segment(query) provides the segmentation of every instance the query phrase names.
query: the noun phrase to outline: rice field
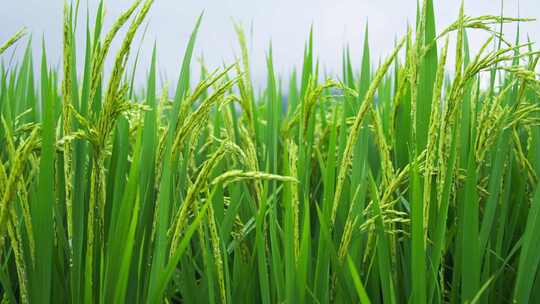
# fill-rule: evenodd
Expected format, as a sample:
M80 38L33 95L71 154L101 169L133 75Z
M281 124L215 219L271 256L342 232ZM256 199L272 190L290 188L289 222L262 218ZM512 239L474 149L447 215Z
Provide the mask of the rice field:
M395 44L395 49L377 64L370 59L369 39L365 40L360 67L352 65L350 51L343 50L342 76L330 78L320 72L311 32L307 38L303 61L292 75L276 75L271 48L267 53L267 81L261 89L255 86L250 74L248 43L243 27L235 24L239 54L237 60L215 68L194 62L193 51L204 16L197 19L175 81L159 87L156 78L156 48L150 62L141 62L134 39L144 33L143 25L154 0L137 0L106 29L103 2L86 23L77 3L64 5L62 66L54 68L44 50L41 58L34 58L29 44L21 59L9 60L15 44L21 49L29 38L24 28L0 46L0 303L528 303L540 303L540 188L540 99L539 50L532 42L504 36L502 27L516 27L532 20L501 16L467 16L462 8L454 23L436 30L433 0L425 0L419 5L416 23ZM467 33L477 31L489 34L479 52L471 53ZM133 85L136 69L148 71L145 87ZM85 41L76 41L76 27L85 27ZM107 60L113 61L109 73L104 65ZM192 75L200 68L200 80ZM113 40L121 46L112 50Z

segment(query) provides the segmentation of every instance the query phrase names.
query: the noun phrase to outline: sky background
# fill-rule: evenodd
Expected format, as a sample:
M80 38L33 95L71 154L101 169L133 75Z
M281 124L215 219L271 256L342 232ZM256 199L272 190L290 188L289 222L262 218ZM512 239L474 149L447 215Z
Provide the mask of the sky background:
M148 31L143 44L142 63L149 63L154 40L158 47L159 72L162 80L176 81L183 53L197 16L204 10L204 15L195 50L195 57L204 56L205 62L210 69L233 61L239 49L233 25L233 20L243 25L248 35L253 29L249 42L253 77L256 83L263 84L265 77L265 57L271 40L276 70L285 79L294 67L299 68L302 62L303 48L312 24L314 28L314 42L315 52L320 61L322 70L332 76L340 72L341 53L345 44L350 46L353 64L359 67L365 27L369 23L369 41L372 53L371 57L373 64L391 51L396 37L400 37L406 32L407 24L415 22L416 0L232 0L156 0L148 18ZM39 54L39 42L43 36L51 63L59 66L61 61L63 0L0 0L0 41L4 41L22 26L26 26L33 35L36 59ZM540 18L540 0L505 0L504 11L505 16ZM437 32L457 18L460 0L434 0ZM465 0L465 11L467 15L476 16L488 14L499 15L501 6L499 0ZM130 4L129 0L106 0L106 28ZM540 42L540 21L522 24L521 30L523 39L529 35L531 40ZM476 51L488 36L476 32L469 34L472 50ZM82 16L88 7L92 15L97 5L98 0L81 0ZM137 79L142 82L149 64L141 64ZM513 40L516 25L506 26L505 32ZM141 36L134 41L138 46Z

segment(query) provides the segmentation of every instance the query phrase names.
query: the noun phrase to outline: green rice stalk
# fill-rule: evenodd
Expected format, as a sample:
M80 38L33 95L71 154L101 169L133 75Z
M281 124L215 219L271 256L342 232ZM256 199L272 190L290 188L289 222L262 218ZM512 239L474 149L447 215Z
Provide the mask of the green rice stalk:
M6 51L7 49L13 45L19 40L26 35L26 29L24 28L22 28L7 40L4 44L0 45L0 55Z
M12 207L10 214L10 217L8 221L8 234L11 241L11 248L13 249L14 253L16 267L20 290L20 295L21 303L29 303L27 276L26 265L25 267L21 235L20 230L17 225L18 221L18 217Z
M426 159L424 173L424 185L423 194L424 214L425 218L424 223L424 230L427 237L427 230L429 218L428 217L431 198L432 178L435 162L435 158L437 154L436 146L440 120L441 120L440 116L441 98L444 76L444 69L446 62L448 47L448 39L447 37L437 69L436 80L434 84L432 108L430 116L430 123L426 151Z
M390 65L401 48L404 45L405 39L402 39L377 72L369 88L357 114L353 125L350 131L339 169L338 178L332 208L330 221L331 227L335 221L338 206L341 199L341 194L343 190L343 184L347 175L351 161L353 146L357 139L359 130L363 119L371 104L372 99L379 84Z
M181 236L186 224L189 210L191 205L195 200L198 193L204 189L206 182L212 170L217 164L231 149L230 144L223 142L216 152L205 162L193 184L189 188L180 208L173 219L173 223L171 227L172 239L171 244L170 255L172 256L175 254L179 244L179 239Z
M2 197L0 201L0 238L3 238L7 224L8 215L11 204L16 193L18 183L21 177L24 163L28 158L36 143L38 138L38 130L36 127L29 136L19 147L16 152L16 156L13 160L13 162L7 182L3 191ZM4 244L0 244L0 251L2 248Z

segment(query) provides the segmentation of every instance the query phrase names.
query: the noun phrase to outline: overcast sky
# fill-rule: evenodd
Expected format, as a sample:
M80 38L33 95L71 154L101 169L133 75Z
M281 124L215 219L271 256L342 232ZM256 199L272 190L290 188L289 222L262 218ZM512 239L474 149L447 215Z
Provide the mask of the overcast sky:
M231 20L239 21L248 31L253 24L253 35L250 43L254 78L260 83L265 77L265 56L271 39L276 67L281 74L289 73L294 66L299 67L302 61L302 50L312 23L314 27L315 49L324 71L333 74L340 72L341 50L349 43L354 64L359 65L361 58L361 49L365 24L369 23L369 41L374 62L392 50L395 37L404 35L408 23L415 21L416 0L193 0L192 0L156 0L150 14L148 32L144 44L142 60L148 62L151 54L151 46L157 40L160 74L171 81L176 79L185 45L198 15L204 10L204 16L195 52L196 57L203 55L208 66L212 68L233 60L239 49ZM36 43L45 36L47 52L53 64L59 64L61 56L61 31L63 0L0 0L0 42L4 40L19 28L25 25L32 33ZM506 16L540 18L540 0L505 0L504 11ZM434 0L437 31L457 18L460 0ZM500 11L500 0L465 0L465 14L474 16L488 14L498 15ZM105 1L107 26L132 2L127 0ZM540 42L540 21L521 25L524 38L527 33L533 41ZM472 49L476 49L483 43L485 36L470 33ZM91 12L95 12L97 0L81 0L81 7L89 6ZM507 27L507 33L512 36L516 28L514 25ZM147 63L139 73L146 73Z

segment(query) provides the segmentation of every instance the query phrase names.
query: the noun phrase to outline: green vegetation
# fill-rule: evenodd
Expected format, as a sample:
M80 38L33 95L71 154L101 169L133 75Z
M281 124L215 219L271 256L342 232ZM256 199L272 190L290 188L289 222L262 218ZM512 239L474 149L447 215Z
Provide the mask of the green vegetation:
M274 71L271 48L267 54L267 84L261 91L253 88L244 29L236 25L241 57L230 65L210 71L202 64L201 80L191 79L192 55L202 17L198 19L186 49L176 87L156 86L156 49L149 64L147 86L135 89L133 82L139 52L131 46L153 2L137 0L109 29L103 28L104 4L86 26L86 41L75 41L78 5L65 4L62 72L50 68L44 49L40 64L34 64L30 43L19 65L2 59L0 79L0 303L248 303L523 303L540 301L540 189L540 78L536 71L540 55L531 44L501 36L503 27L530 20L493 16L470 17L461 12L454 23L436 32L433 1L427 0L419 7L416 27L397 42L395 48L378 66L371 65L367 29L361 67L352 67L350 51L343 52L343 72L340 80L320 79L311 36L307 41L301 73L293 72L287 84ZM484 31L491 35L477 54L470 54L467 32ZM0 47L0 56L23 36L23 30ZM454 42L455 64L449 64L449 40ZM122 41L115 57L111 53L112 40ZM104 73L105 59L113 59L112 72Z

